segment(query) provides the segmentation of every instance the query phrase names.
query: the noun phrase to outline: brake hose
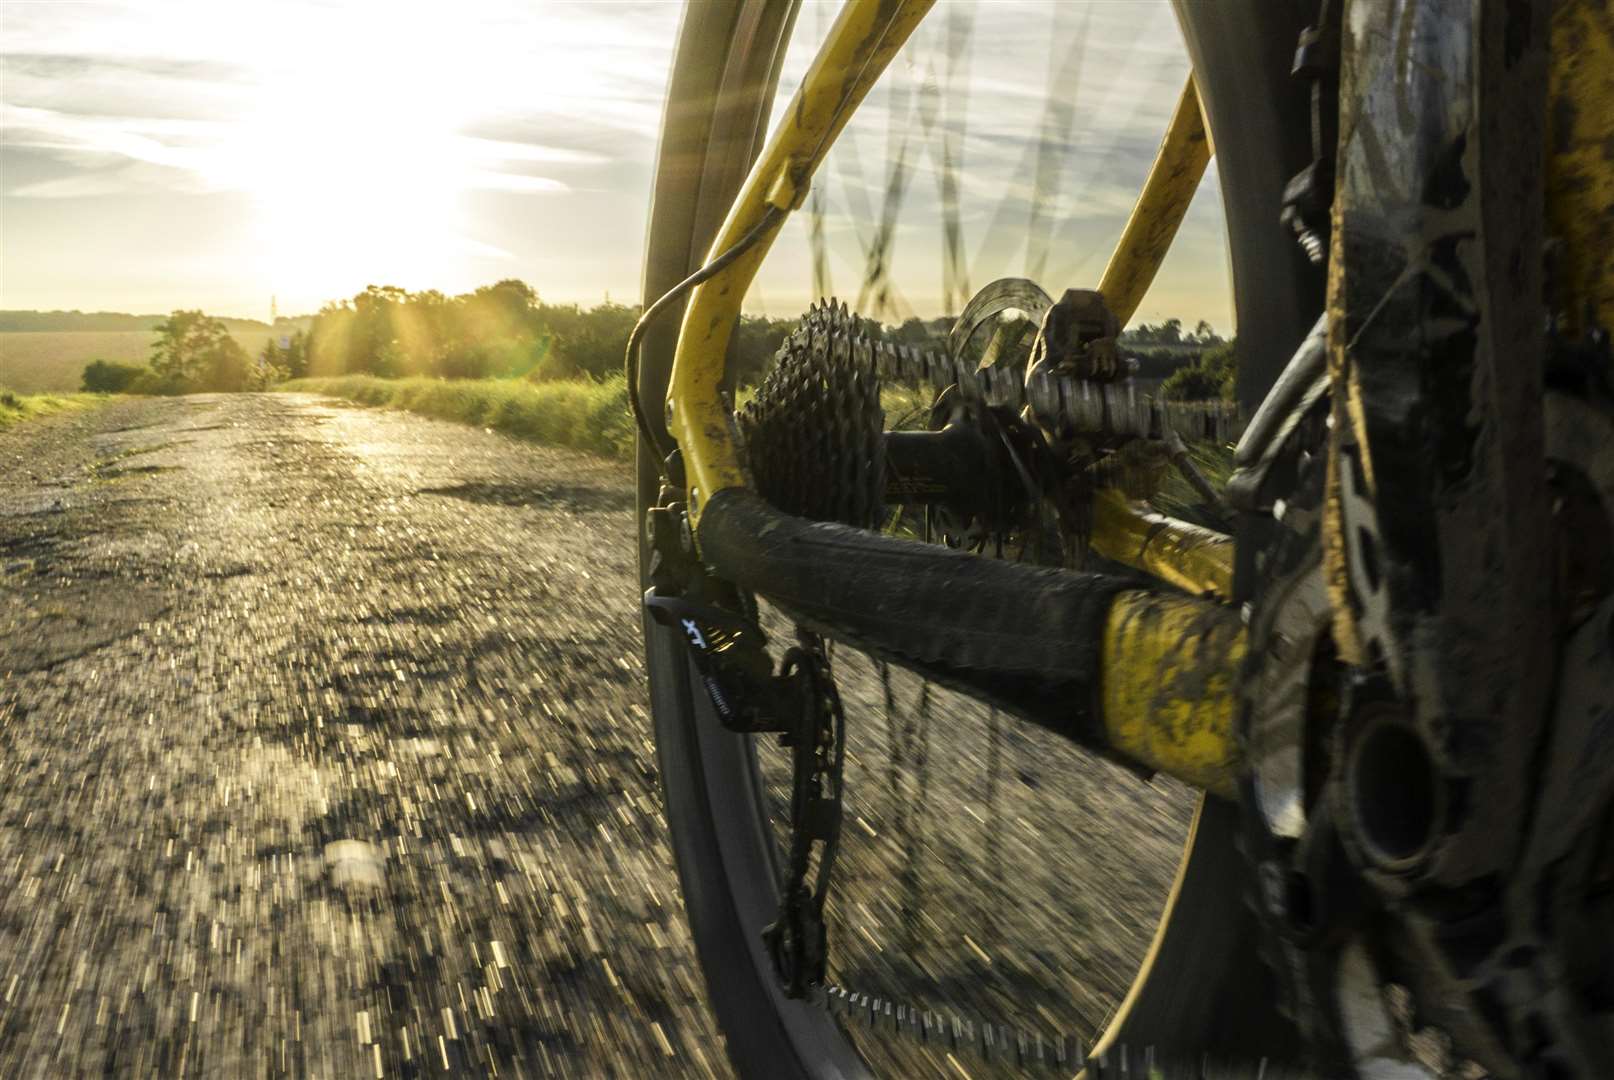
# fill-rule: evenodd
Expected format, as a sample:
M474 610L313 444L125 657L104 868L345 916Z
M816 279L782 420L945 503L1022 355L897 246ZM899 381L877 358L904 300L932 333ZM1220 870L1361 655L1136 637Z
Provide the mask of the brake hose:
M738 241L726 251L663 294L643 312L630 333L626 349L625 366L630 406L642 438L655 449L657 468L664 480L669 479L666 462L673 449L659 439L643 412L638 389L639 355L645 330L654 318L666 310L689 290L723 271L758 241L764 234L784 217L787 211L770 203L761 219Z

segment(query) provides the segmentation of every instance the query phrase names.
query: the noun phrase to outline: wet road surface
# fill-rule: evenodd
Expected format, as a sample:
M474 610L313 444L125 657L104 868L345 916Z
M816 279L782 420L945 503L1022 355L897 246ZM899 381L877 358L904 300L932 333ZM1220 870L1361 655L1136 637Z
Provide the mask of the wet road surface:
M136 400L12 428L0 444L0 1076L729 1075L722 1041L707 1010L662 822L640 655L630 479L623 465L452 425L295 394ZM833 901L835 974L849 985L1091 1034L1120 996L1147 940L1187 822L1183 791L1150 786L944 694L920 707L920 683L898 673L889 715L874 666L847 656L842 677L850 722L848 836ZM914 1051L870 1045L870 1058L898 1075L941 1075L949 1066Z

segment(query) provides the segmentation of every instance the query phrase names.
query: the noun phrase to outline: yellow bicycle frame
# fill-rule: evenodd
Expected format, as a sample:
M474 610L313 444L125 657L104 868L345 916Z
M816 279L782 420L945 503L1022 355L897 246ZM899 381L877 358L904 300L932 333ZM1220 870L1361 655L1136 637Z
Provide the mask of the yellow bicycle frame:
M848 119L930 7L934 0L905 0L894 4L877 0L853 0L844 6L783 119L752 169L712 247L712 257L730 249L760 223L770 206L791 211L803 204L812 175ZM689 483L688 503L691 526L697 525L704 505L719 490L747 485L734 434L730 404L722 393L727 346L745 294L780 228L776 225L724 271L693 290L683 318L669 385L669 429L680 446Z
M1231 795L1239 762L1233 731L1234 673L1243 649L1243 628L1214 602L1136 592L1117 598L1105 634L1105 728L1113 749L1137 762L1224 795ZM711 249L713 259L761 224L771 207L787 211L803 205L813 173L856 108L932 5L934 0L848 0L837 17L782 121L753 167ZM682 323L668 389L669 429L681 448L688 483L687 506L692 528L715 493L748 485L732 420L732 406L723 392L727 347L745 295L782 223L783 217L727 268L693 289ZM1211 147L1191 77L1182 93L1162 147L1099 286L1122 323L1130 318L1161 264L1209 160ZM1192 556L1166 578L1199 594L1228 596L1230 575L1229 549L1142 519L1121 500L1096 506L1094 536L1098 548L1111 558L1156 571L1184 552ZM1214 629L1184 638L1194 627Z

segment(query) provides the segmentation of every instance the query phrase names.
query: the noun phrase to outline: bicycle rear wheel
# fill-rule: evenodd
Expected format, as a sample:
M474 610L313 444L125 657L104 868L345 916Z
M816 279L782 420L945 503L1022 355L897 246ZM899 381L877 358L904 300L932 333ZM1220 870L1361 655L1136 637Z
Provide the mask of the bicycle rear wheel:
M702 960L709 995L737 1069L745 1076L858 1076L868 1070L833 1018L816 1006L782 996L760 935L777 913L779 873L752 739L722 730L675 634L647 622L645 627L655 726L668 817L692 930ZM1284 182L1310 159L1309 113L1288 79L1290 60L1303 17L1251 1L1216 5L1182 4L1179 13L1213 132L1223 183L1239 318L1240 395L1251 409L1320 310L1321 276L1300 257L1276 217ZM795 16L793 7L756 0L689 5L679 37L663 125L648 233L644 296L651 301L701 265L735 193L761 146ZM1235 845L1237 807L1213 799L1203 803L1152 947L1104 1038L1141 1046L1157 1045L1248 1058L1287 1058L1295 1049L1289 1027L1274 1011L1275 996L1246 904L1247 872ZM650 421L658 427L679 321L667 317L646 334L638 388ZM658 472L652 449L641 444L637 463L640 513L656 502ZM641 568L649 559L641 539Z

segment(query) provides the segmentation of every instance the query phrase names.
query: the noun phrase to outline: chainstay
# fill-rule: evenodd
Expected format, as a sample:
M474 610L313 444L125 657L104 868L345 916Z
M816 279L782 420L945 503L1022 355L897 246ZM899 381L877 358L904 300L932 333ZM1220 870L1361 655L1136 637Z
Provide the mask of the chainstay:
M1145 392L1132 380L1094 381L1048 371L1037 372L1028 383L1022 368L1002 366L977 367L945 350L890 342L871 335L869 326L851 314L844 302L829 300L812 306L791 338L810 338L814 348L827 348L831 355L846 355L859 369L873 369L885 385L940 389L956 384L980 396L989 406L1030 407L1032 414L1045 425L1080 432L1158 439L1170 430L1185 439L1232 442L1242 433L1244 422L1236 405L1224 401L1164 401Z

